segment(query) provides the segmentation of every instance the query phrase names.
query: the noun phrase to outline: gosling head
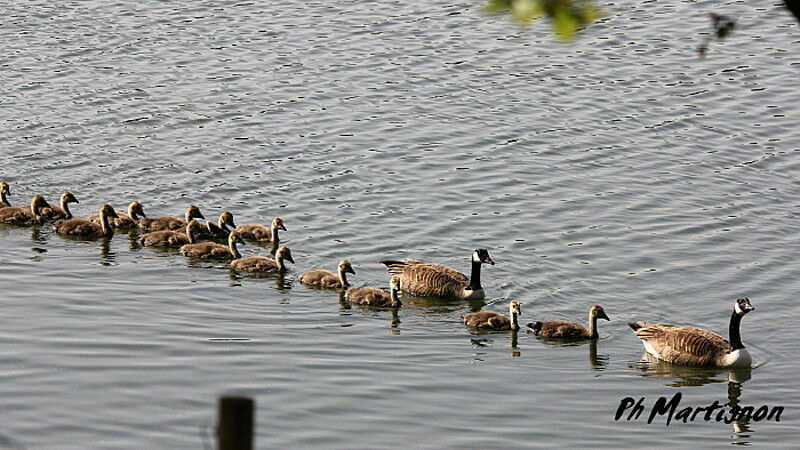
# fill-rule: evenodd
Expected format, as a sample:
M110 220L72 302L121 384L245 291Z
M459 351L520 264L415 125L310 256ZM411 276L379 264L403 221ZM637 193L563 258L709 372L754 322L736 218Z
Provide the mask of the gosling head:
M228 238L229 244L233 245L234 244L238 244L245 245L244 241L239 233L234 231L229 234Z
M282 246L277 250L276 254L276 258L281 260L288 261L292 263L294 263L294 261L292 257L291 252L289 248L285 246Z
M473 262L482 263L487 263L493 265L495 264L489 255L487 249L477 249L473 252L472 259Z
M10 187L8 183L4 181L0 181L0 192L10 195Z
M41 214L40 208L45 208L50 206L48 202L44 198L42 195L36 195L32 196L31 205L31 209L35 216L40 216Z
M105 204L101 206L100 211L100 215L112 218L118 218L117 214L112 206L108 204Z
M598 305L593 305L590 309L590 317L593 318L600 318L609 321L610 319L605 312L602 306Z
M511 301L509 307L509 311L512 315L514 314L521 315L521 307L522 303L518 301Z
M395 293L400 291L401 289L401 279L399 275L393 275L390 279L390 289L395 292Z
M339 263L338 268L339 272L355 274L355 272L351 264L348 259L344 259Z
M80 203L76 197L69 191L64 191L64 192L61 196L61 202L62 204L73 203Z
M201 227L200 223L196 220L192 219L187 223L186 230L187 236L193 236L200 232L201 228Z
M287 231L286 227L284 226L283 221L280 217L275 217L272 222L272 227L273 229L277 229L285 231Z
M740 298L735 301L734 306L734 310L737 315L742 316L755 309L750 302L749 298Z
M186 210L186 215L189 220L193 218L201 219L205 219L199 208L195 205L190 205Z
M140 202L136 201L129 203L128 210L130 217L139 216L146 218L146 215L144 211L143 206Z
M236 226L233 219L233 214L228 211L224 211L219 215L219 220L220 224L224 224L230 227L235 229L237 227Z

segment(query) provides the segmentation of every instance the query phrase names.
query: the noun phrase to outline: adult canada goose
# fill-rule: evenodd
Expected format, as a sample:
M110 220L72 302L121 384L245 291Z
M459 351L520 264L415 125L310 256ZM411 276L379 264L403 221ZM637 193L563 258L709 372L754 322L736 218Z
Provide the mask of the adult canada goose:
M170 248L178 248L188 244L192 244L196 243L197 232L201 229L201 225L194 219L187 224L185 232L181 232L169 230L164 230L147 233L141 236L138 241L142 245L151 247Z
M486 249L476 249L472 255L472 263L471 276L468 278L462 273L444 265L423 263L415 260L384 260L379 262L385 264L390 273L400 275L404 293L419 296L444 297L452 297L464 299L483 299L485 295L480 279L481 266L484 262L494 266L494 262L490 257Z
M398 296L398 292L401 288L401 277L397 275L393 275L390 280L390 288L389 292L382 289L369 287L353 288L348 288L344 295L346 300L353 304L368 306L397 307L403 306Z
M113 227L117 229L125 229L125 230L137 228L141 219L146 217L141 203L137 201L133 201L128 205L127 214L122 213L118 213L118 218L117 218L110 222ZM87 219L98 224L100 221L100 215L92 215L87 217Z
M250 239L260 241L268 241L277 242L279 239L278 230L286 231L287 230L283 223L283 220L279 217L275 217L272 222L270 228L259 224L249 224L239 225L235 230L245 239Z
M100 225L84 218L78 218L66 220L54 223L54 228L57 233L68 236L83 237L87 238L110 237L114 235L114 230L110 223L109 219L118 217L112 206L105 204L100 207Z
M153 231L168 230L179 231L185 228L189 221L194 218L201 219L205 219L198 207L194 205L191 205L185 209L185 215L183 219L171 216L164 216L153 218L140 219L138 227L144 231Z
M342 259L338 266L337 275L327 270L319 269L306 272L302 274L298 277L299 281L305 284L316 287L336 289L347 288L351 285L347 282L346 273L356 274L351 264L347 259Z
M80 203L70 191L64 191L60 198L60 206L48 205L48 207L41 210L42 215L49 221L67 220L73 218L73 215L69 209L69 203Z
M231 231L236 228L236 226L233 220L233 214L228 211L223 211L220 215L216 224L211 221L207 221L206 225L199 230L197 234L198 238L209 238L214 239L227 238Z
M7 196L10 195L10 187L8 183L4 181L0 181L0 209L12 206L7 199Z
M240 257L231 261L231 267L236 270L254 273L284 273L287 269L285 265L285 261L295 263L288 247L282 246L276 252L274 259L262 256L255 256L244 258ZM235 230L232 234L238 234Z
M636 336L642 340L646 352L661 360L678 365L702 367L733 368L731 369L748 368L752 365L752 357L741 341L740 330L740 323L743 316L754 309L748 298L742 298L735 301L729 324L730 343L719 335L710 331L696 328L682 327L664 323L630 322L629 326L633 329Z
M245 244L238 234L234 232L228 236L228 246L217 243L209 242L186 244L180 247L180 253L183 255L203 259L238 259L242 257L237 248L237 244Z
M597 305L592 305L589 310L589 328L573 322L561 321L553 321L529 323L527 326L535 335L544 337L557 338L590 339L598 339L599 335L597 331L597 319L601 318L606 320L610 320L601 306Z
M50 206L41 195L36 195L32 197L30 206L10 206L0 209L0 223L21 226L27 226L40 225L45 222L45 218L42 214L42 210Z
M496 312L488 311L481 311L470 313L462 316L462 320L468 327L477 329L492 330L520 330L518 317L521 313L521 302L517 301L512 301L509 305L509 309L510 317Z

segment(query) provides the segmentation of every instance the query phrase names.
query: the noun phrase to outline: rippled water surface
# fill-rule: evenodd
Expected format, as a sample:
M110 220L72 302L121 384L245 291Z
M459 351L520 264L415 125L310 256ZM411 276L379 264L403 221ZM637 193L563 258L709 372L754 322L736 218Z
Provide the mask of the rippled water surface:
M286 221L282 242L292 248L296 264L284 279L241 277L221 263L200 263L135 245L136 235L117 234L109 242L65 240L50 230L0 226L0 411L0 445L31 448L198 448L210 444L218 395L237 392L256 398L258 447L411 448L566 446L724 446L747 443L778 445L796 438L800 401L796 347L800 266L796 265L800 212L797 23L770 2L626 2L605 5L608 16L569 45L559 44L545 25L521 31L504 17L484 17L475 2L283 2L279 4L208 2L35 2L7 4L0 25L0 177L11 184L13 204L25 203L37 192L54 201L65 188L77 195L76 215L94 214L105 201L119 208L138 199L150 215L177 214L193 202L211 219L227 208L239 223ZM470 252L484 246L498 264L484 269L485 303L410 300L397 312L348 307L332 292L308 289L294 279L303 270L334 267L345 256L355 264L355 285L386 286L387 276L378 259L411 257L468 270ZM631 320L667 321L704 327L726 334L732 299L748 296L757 309L744 319L742 334L758 365L748 374L682 371L640 362L642 347L624 323ZM458 320L471 309L506 311L510 300L523 301L523 321L562 319L584 321L589 305L602 304L612 320L602 323L598 344L562 345L524 333L472 334ZM684 406L705 407L714 401L786 407L781 422L717 423L614 422L614 413L623 397L646 397L647 403L682 392ZM699 59L696 49L709 29L708 10L737 16L738 30ZM247 244L245 255L269 253L267 249Z

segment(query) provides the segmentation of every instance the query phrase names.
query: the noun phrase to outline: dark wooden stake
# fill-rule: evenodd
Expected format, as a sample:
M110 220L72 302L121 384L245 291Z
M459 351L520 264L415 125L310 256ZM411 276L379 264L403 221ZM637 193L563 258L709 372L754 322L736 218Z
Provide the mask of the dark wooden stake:
M255 402L250 398L245 397L225 396L219 399L218 408L218 412L219 420L217 430L218 446L218 450L252 450L253 446L253 431Z

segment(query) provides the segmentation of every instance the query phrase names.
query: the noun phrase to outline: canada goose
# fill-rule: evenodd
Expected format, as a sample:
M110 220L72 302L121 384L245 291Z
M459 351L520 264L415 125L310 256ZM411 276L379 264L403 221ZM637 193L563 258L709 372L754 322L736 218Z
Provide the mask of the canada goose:
M0 209L0 223L22 226L27 226L40 225L45 222L45 218L42 214L42 210L50 207L42 195L36 195L32 197L30 206L10 206Z
M244 244L240 236L235 232L228 235L228 246L217 243L209 242L186 244L179 248L182 255L203 259L238 259L242 257L237 248L237 244Z
M138 227L144 231L153 231L168 230L179 231L185 228L185 227L190 220L194 218L201 219L205 219L198 207L194 205L191 205L185 209L185 215L183 219L171 216L164 216L153 218L140 219Z
M589 329L576 323L564 321L553 321L529 323L527 326L535 335L540 336L554 338L596 339L600 336L597 331L597 319L601 318L606 320L610 320L601 306L597 305L592 305L589 310Z
M137 201L133 201L128 205L127 214L122 213L118 213L118 218L117 218L110 222L113 227L117 229L123 229L127 230L139 227L140 215L142 219L146 217L143 209L143 205ZM87 219L98 224L100 221L100 215L92 215L87 217Z
M742 298L735 301L729 324L730 343L721 336L713 332L697 328L681 327L664 323L630 322L629 326L633 329L636 336L642 340L646 352L661 360L678 365L701 367L712 367L737 369L750 367L752 363L751 355L742 343L740 333L740 323L743 316L754 309L748 298Z
M481 311L470 313L462 316L462 320L468 327L472 328L490 330L519 330L519 325L518 316L521 315L521 302L517 301L510 301L509 308L510 317L496 312L488 311Z
M48 221L66 220L74 218L69 208L69 203L80 203L70 191L64 191L60 198L60 206L56 206L50 205L46 208L42 208L41 213Z
M8 183L4 181L0 181L0 209L11 206L7 199L7 195L10 195L10 187Z
M172 248L178 248L184 245L196 243L197 232L201 229L201 225L194 219L187 224L185 232L181 232L169 230L164 230L147 233L141 236L138 241L142 245L151 247Z
M114 230L109 221L109 218L119 218L112 206L105 204L100 207L100 224L95 223L87 219L82 218L78 218L61 221L54 224L55 231L63 235L89 238L106 237L110 237L114 235Z
M309 271L302 274L298 277L299 281L305 284L318 287L336 289L347 288L351 285L347 282L346 273L356 274L351 264L347 259L342 259L338 266L337 275L329 271L321 269Z
M390 280L390 288L389 292L379 288L366 287L356 288L348 288L344 295L346 300L353 304L368 306L398 307L403 306L398 296L398 292L401 288L401 277L397 275L393 275Z
M275 217L271 224L271 228L258 224L247 224L236 226L236 231L245 239L250 239L260 241L270 241L275 242L279 241L278 230L287 231L280 217Z
M244 258L240 257L231 261L231 267L236 270L254 273L283 273L287 270L284 261L294 262L290 249L284 246L277 250L274 259L262 256L255 256ZM238 231L231 234L238 234Z
M400 274L404 292L415 296L452 297L466 299L483 299L485 294L480 281L481 264L485 263L494 264L486 249L477 249L473 252L471 260L472 264L471 275L468 279L464 274L444 265L424 263L420 261L412 260L399 261L395 260L384 260L379 262L386 265L389 273Z
M211 221L207 221L206 226L201 228L197 234L199 238L209 238L213 239L226 238L232 230L236 228L236 226L233 220L233 214L228 211L223 211L220 215L216 224Z

